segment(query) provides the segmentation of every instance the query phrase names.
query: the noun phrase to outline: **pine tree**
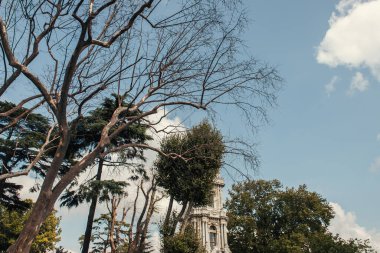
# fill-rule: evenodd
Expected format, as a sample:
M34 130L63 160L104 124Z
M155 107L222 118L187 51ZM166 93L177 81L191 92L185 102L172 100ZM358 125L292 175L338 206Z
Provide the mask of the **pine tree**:
M49 120L41 114L35 113L31 113L28 109L21 107L8 116L4 117L0 117L0 176L7 173L15 173L24 170L31 159L37 155L38 150L43 144L45 140L45 137L49 129ZM19 192L22 188L22 185L10 182L6 179L2 179L0 182L0 204L12 210L25 210L30 207L28 203L20 199ZM15 107L14 103L0 101L0 112L7 111ZM41 175L45 174L41 165L45 160L46 163L46 157L43 157L40 163L37 163L32 169ZM13 122L17 122L17 124L13 124Z
M114 95L110 98L105 98L101 106L90 112L78 125L76 134L69 149L67 156L74 157L79 153L88 151L95 147L101 137L101 131L108 122L119 103L123 103L124 106L128 106L126 102L123 102L121 97ZM68 189L61 198L61 206L73 207L85 202L91 203L90 205L88 218L86 226L86 231L83 240L82 253L88 253L92 228L95 215L96 206L100 195L100 191L107 189L112 185L115 187L121 187L125 186L125 182L106 181L102 180L102 174L105 158L99 158L97 172L96 176L87 183L87 185L83 185L77 190ZM116 138L112 140L113 147L128 143L143 143L152 138L146 132L146 127L137 122L127 128ZM128 159L136 158L141 160L145 160L141 149L133 149L120 152L118 157L119 161L124 162ZM145 172L141 168L137 166L137 171L141 173ZM125 113L119 117L126 117ZM114 128L119 127L116 124Z

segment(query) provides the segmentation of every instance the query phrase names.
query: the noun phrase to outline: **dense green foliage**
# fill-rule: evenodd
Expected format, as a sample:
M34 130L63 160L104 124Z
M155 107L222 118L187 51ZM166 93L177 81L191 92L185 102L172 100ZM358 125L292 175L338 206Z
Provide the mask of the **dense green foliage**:
M317 234L311 238L310 243L310 247L314 250L311 252L316 253L365 253L376 252L370 245L368 240L351 239L347 240L342 239L339 235L334 235L328 232L324 233Z
M0 206L0 252L5 252L6 249L16 240L18 235L21 231L24 224L30 213L31 209L27 210L10 210L1 205ZM42 225L39 233L35 239L34 239L30 253L44 253L50 250L55 250L55 245L60 239L60 235L61 231L59 227L60 218L56 217L56 213L54 211L45 221ZM31 205L31 201L27 201Z
M129 184L125 181L105 180L100 181L94 180L81 184L76 191L66 191L61 198L61 206L76 207L80 204L84 202L90 202L93 197L96 196L98 197L98 201L101 202L110 201L112 195L121 195L125 193L125 187Z
M201 245L201 243L192 227L188 226L186 229L184 234L177 234L173 236L169 237L163 237L163 242L162 243L164 247L162 248L161 252L166 253L206 253L205 249Z
M225 147L220 132L211 126L208 122L204 121L182 134L173 134L164 139L161 144L161 149L166 155L161 154L155 164L157 169L157 179L158 185L164 188L171 198L165 220L162 225L161 232L164 253L189 253L202 252L196 236L188 231L188 212L192 207L208 205L211 200L213 183L221 167ZM182 204L182 209L180 213L171 212L173 199ZM181 226L180 231L176 234L177 225L181 220ZM176 154L173 158L171 154Z
M230 197L226 203L229 220L228 225L229 232L228 237L231 250L235 253L247 252L268 253L302 253L306 252L321 253L351 253L374 252L367 242L354 239L346 241L341 238L337 235L332 235L327 229L330 221L334 216L333 211L328 202L317 193L308 191L306 186L302 185L297 188L288 188L284 189L279 181L275 180L271 181L257 180L255 181L247 181L233 185L232 189L229 193Z
M112 116L114 111L117 109L120 103L124 106L128 106L128 103L122 101L122 98L115 95L109 98L105 98L99 106L93 110L86 116L82 118L78 124L76 131L70 144L70 151L67 155L72 155L72 153L81 154L81 151L90 151L99 141L101 136L101 132L104 126L108 123ZM137 122L129 126L119 134L111 141L114 146L119 146L128 143L142 143L153 138L146 134L146 126L137 121ZM131 149L123 154L128 158L134 158L136 157L143 158L141 149ZM135 116L138 112L131 114L127 111L119 115L120 120L121 119L126 117ZM111 133L118 127L119 127L122 122L120 122L111 129Z
M38 149L42 146L45 141L46 135L49 129L49 122L47 118L37 113L28 113L26 108L21 107L6 117L0 117L0 128L2 132L0 135L0 175L11 172L15 172L26 169L28 162L37 155ZM9 180L0 180L0 204L10 209L21 209L25 210L30 206L19 198L18 193L22 186L8 181ZM0 112L4 112L10 110L16 106L13 103L0 101ZM43 162L35 165L33 170L43 174L42 167ZM21 118L19 122L11 127L7 127L17 118ZM46 159L42 158L43 161Z
M221 166L224 152L224 146L221 134L207 122L203 122L194 127L185 134L173 134L163 140L161 144L161 150L167 154L177 154L181 156L176 158L160 155L155 164L158 172L158 185L166 189L169 195L179 202L193 202L194 207L208 204L210 200L212 192L213 182Z

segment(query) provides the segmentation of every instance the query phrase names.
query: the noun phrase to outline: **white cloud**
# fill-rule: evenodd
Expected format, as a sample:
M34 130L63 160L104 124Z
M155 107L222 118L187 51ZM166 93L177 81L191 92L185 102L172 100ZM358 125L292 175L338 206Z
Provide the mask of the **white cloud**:
M159 250L161 247L161 240L160 235L158 231L157 231L153 233L151 239L150 237L151 241L151 244L154 251L152 252L156 253L158 253L161 251Z
M330 225L329 229L332 233L336 234L337 233L344 239L356 238L364 240L369 239L371 244L376 250L380 251L380 235L379 231L371 230L359 225L357 222L355 214L351 212L346 212L339 204L335 203L330 203L335 213L335 216Z
M369 68L375 77L380 81L380 59L378 56L380 53L380 33L376 32L380 29L380 19L378 15L380 11L380 0L341 0L336 7L336 11L332 13L331 17L329 22L330 26L318 48L317 57L318 62L332 67L341 66L346 66L352 68L364 67Z
M364 78L363 74L360 72L356 72L352 79L349 89L347 92L348 95L352 95L356 92L363 92L367 90L369 86L369 84L368 80Z
M21 188L20 194L21 198L26 199L30 199L34 201L36 201L36 200L38 196L38 192L31 192L30 189L38 183L39 184L41 185L42 181L42 180L33 177L34 172L32 175L16 177L10 179L9 181L12 182L16 183L23 186L22 190Z
M336 84L339 79L338 76L334 76L325 86L325 91L328 96L332 95L330 94L333 93L336 89Z
M375 173L380 171L380 156L376 157L375 159L370 166L369 169L371 172Z
M379 141L380 141L380 132L378 135L377 133L376 140Z
M363 3L364 2L368 2L368 0L342 0L337 4L336 9L338 13L334 13L335 15L339 14L339 16L341 16L349 14L352 10L353 9L358 5Z

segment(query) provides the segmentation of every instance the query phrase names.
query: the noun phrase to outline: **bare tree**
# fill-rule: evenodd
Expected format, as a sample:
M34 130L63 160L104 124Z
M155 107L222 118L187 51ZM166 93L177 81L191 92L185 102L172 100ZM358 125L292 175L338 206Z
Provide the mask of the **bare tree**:
M167 156L178 157L178 154L164 154L157 148L144 144L131 143L114 147L109 145L125 128L137 121L141 121L153 129L157 123L149 120L149 116L163 110L166 115L176 113L183 108L211 110L213 105L237 106L249 117L265 116L265 105L274 103L276 86L279 80L275 70L267 66L259 64L255 59L247 57L239 38L246 22L243 9L238 0L225 1L215 0L144 0L121 1L117 0L100 1L90 0L0 0L0 35L2 59L0 96L10 96L17 88L20 101L15 101L16 107L29 107L31 112L37 109L45 115L50 116L52 124L59 130L46 136L46 141L28 167L35 165L50 146L55 152L51 159L35 205L19 237L7 252L27 252L42 223L51 212L58 197L82 170L99 158L123 149L143 148L153 150ZM94 149L77 158L64 175L59 176L59 171L65 158L72 137L80 120L103 96L118 93L120 102L108 123L103 127L100 140ZM29 170L2 174L2 179L29 173ZM1 112L0 117L8 117L12 110ZM15 118L12 124L16 124L19 119Z
M128 225L126 222L127 215L129 208L123 207L120 219L118 216L118 210L120 203L124 197L120 195L113 195L107 200L106 205L109 213L101 214L99 218L95 220L94 233L91 239L93 243L93 251L100 252L106 252L110 248L111 252L118 252L128 244L127 239L125 235Z
M92 241L96 246L97 250L102 250L107 251L108 247L113 252L117 252L124 251L128 253L134 253L145 252L149 246L149 242L147 241L150 225L152 225L152 217L156 210L158 202L162 200L166 195L157 186L156 177L154 174L149 177L144 177L139 179L135 189L134 187L124 189L136 195L132 201L124 206L121 211L120 206L121 202L126 200L126 192L119 194L111 193L106 200L106 205L108 212L102 215L97 219L97 223L105 223L103 226L95 225L95 236L92 237Z
M142 179L136 190L137 193L133 203L132 216L130 222L130 229L128 234L129 240L128 248L127 253L139 253L145 252L147 245L147 238L152 217L157 207L157 203L165 197L163 193L158 190L157 185L156 177L157 176L153 175L149 186L144 186L144 180ZM139 195L140 191L143 195L142 204L141 210L138 210L137 204L139 201Z

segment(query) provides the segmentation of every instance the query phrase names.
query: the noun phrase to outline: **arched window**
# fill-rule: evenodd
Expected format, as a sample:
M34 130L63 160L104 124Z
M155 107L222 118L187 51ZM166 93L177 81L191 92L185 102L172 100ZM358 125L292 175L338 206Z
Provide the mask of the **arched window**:
M209 232L210 242L210 246L212 250L215 246L216 248L217 242L217 231L215 226L213 225L209 227Z

